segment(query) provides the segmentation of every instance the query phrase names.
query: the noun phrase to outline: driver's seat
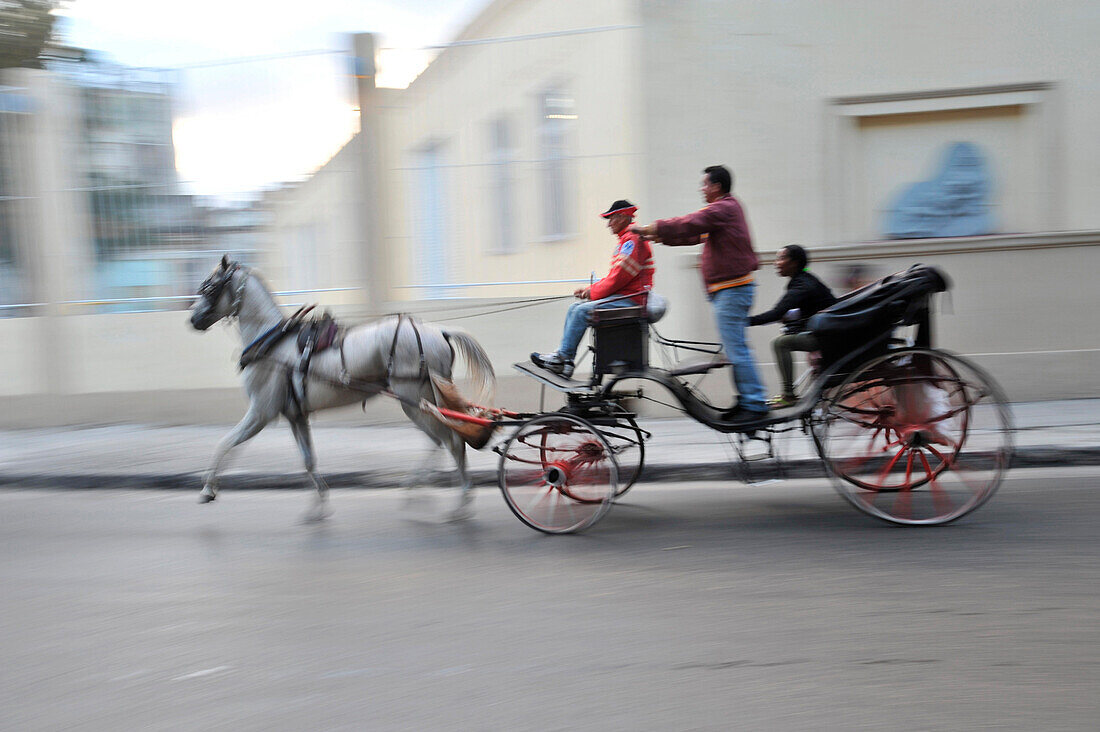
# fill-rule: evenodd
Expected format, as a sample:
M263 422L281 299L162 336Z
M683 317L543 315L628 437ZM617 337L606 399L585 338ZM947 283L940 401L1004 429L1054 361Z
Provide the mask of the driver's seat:
M604 374L626 371L643 371L648 368L649 338L649 324L657 322L666 314L669 300L658 294L649 292L646 306L599 308L592 311L590 318L593 333L594 351L593 376L598 378Z

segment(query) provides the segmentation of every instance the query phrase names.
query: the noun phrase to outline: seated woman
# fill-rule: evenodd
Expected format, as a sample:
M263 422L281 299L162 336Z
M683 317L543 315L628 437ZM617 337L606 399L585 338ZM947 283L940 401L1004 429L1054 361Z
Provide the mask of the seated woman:
M628 200L617 200L600 216L606 219L608 228L617 237L618 242L612 258L610 271L606 276L588 287L580 288L573 293L580 300L572 304L567 312L562 340L558 350L552 353L531 353L531 360L535 365L568 378L572 376L576 351L586 329L591 311L600 307L623 307L646 304L646 294L652 285L654 266L650 243L628 230L637 210Z
M781 408L793 405L797 400L794 392L792 351L817 351L820 347L815 337L810 332L803 332L808 319L819 311L835 303L836 299L827 286L806 270L808 263L808 255L803 247L791 244L778 251L774 265L778 276L790 278L786 292L771 310L749 317L749 326L761 325L782 320L784 324L784 334L774 339L772 343L782 381L782 393L768 401L771 408Z

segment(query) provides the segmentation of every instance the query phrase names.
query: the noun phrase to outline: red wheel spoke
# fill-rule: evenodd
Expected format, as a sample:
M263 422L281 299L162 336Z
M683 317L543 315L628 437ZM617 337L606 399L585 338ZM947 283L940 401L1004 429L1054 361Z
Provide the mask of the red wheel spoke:
M893 509L894 515L904 518L912 518L912 488L911 477L912 467L914 460L913 450L909 450L907 458L906 471L906 480L905 484L899 492L894 502Z
M952 467L953 460L945 456L934 447L931 445L925 445L926 449L934 455L938 459L939 459L944 466L949 469Z
M984 491L985 487L981 485L975 486L967 475L968 472L972 473L976 472L976 469L971 468L956 455L949 458L943 455L932 447L927 445L927 449L943 462L947 469L952 470L954 475L973 493L977 494Z
M888 462L880 472L877 477L880 488L885 487L889 474L901 456L906 452L906 448L903 447Z
M933 502L937 516L944 516L950 513L953 504L944 488L937 481L923 452L919 452L920 458L929 477L929 483L932 494Z

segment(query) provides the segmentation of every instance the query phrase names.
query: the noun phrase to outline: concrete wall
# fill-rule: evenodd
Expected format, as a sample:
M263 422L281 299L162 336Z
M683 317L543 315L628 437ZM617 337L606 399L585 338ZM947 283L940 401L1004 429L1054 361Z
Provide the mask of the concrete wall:
M1100 231L828 246L812 249L812 270L839 291L846 267L861 261L876 278L918 262L940 266L954 281L949 297L941 297L936 319L936 344L975 359L995 376L1013 400L1062 399L1100 394L1100 339L1093 274L1100 266ZM218 326L201 335L190 329L184 312L0 319L0 340L11 345L0 363L0 427L139 421L157 423L231 422L243 415L244 405L235 365L242 346L234 328ZM391 303L391 307L467 329L487 348L501 380L496 403L518 409L539 409L539 386L512 370L511 363L524 360L531 350L551 349L559 338L566 301L554 301L517 310L505 310L509 301L497 298L456 302L434 301ZM697 286L672 296L668 316L656 327L671 338L716 340L711 310ZM401 421L400 411L385 400L374 400L363 414L355 407L320 416L321 421ZM767 325L748 331L764 376L774 390L777 378L769 344L780 328ZM781 295L785 284L766 267L760 274L756 310L766 309ZM717 403L733 399L727 374L716 374L703 383ZM696 278L695 254L677 253L670 266L687 282ZM353 307L336 309L351 324L369 317ZM41 367L43 353L59 354L59 368L49 371ZM543 406L554 409L562 398L549 391ZM668 415L672 412L647 403L642 405L650 414ZM662 366L661 354L654 350L651 362ZM654 397L666 399L652 387Z

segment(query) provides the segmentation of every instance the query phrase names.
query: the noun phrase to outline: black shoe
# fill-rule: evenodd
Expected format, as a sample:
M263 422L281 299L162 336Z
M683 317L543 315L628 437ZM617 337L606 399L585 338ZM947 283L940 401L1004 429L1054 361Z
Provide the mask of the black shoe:
M722 414L721 418L723 422L730 423L749 423L764 419L769 414L768 410L751 410L736 405L733 409L728 410Z

